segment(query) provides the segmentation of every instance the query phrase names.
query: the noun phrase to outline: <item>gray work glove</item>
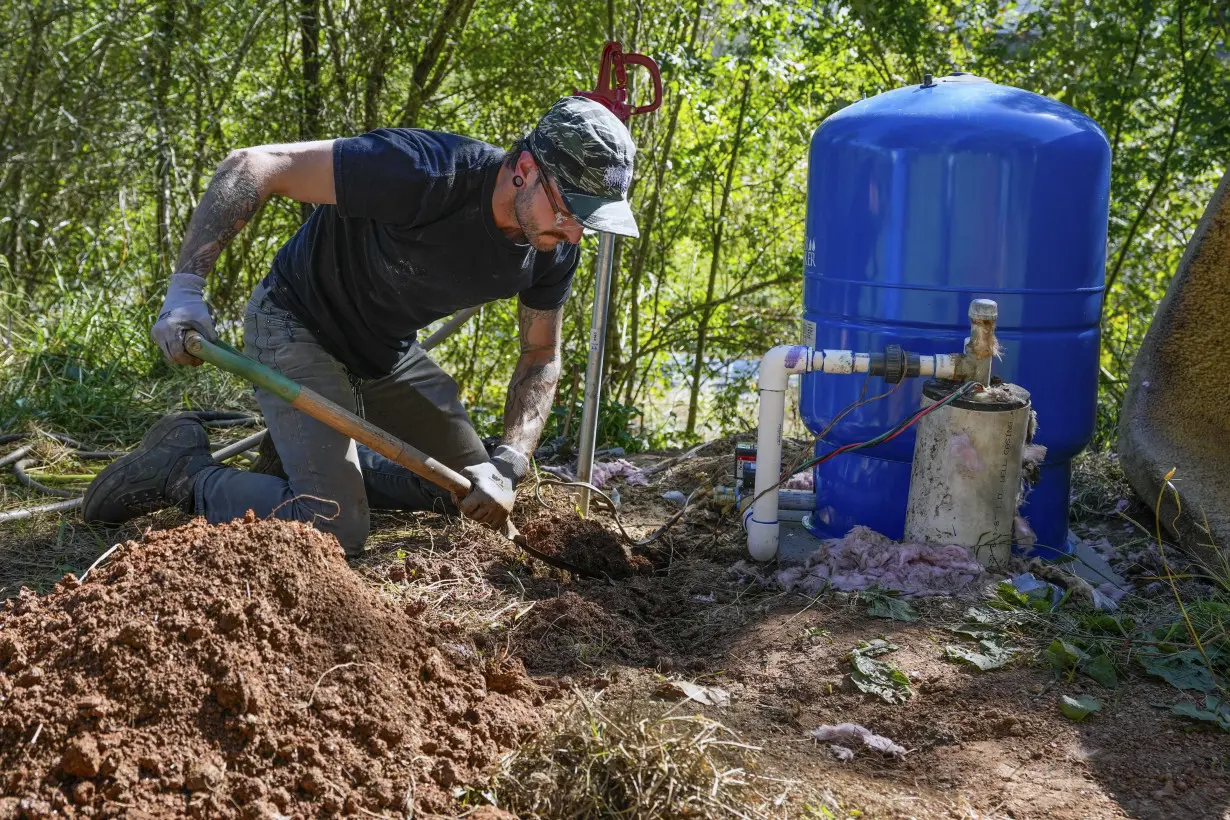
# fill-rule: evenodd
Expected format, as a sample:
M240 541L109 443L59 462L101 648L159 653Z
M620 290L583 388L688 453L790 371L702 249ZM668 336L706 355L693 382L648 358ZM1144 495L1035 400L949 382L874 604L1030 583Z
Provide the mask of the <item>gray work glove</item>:
M218 338L212 318L203 298L205 278L189 273L175 273L170 278L166 296L151 335L169 360L178 364L199 366L201 361L185 351L184 335L190 330L197 330L208 340L213 341Z
M525 455L506 445L502 445L494 451L491 461L462 469L462 474L471 481L471 492L457 503L461 512L471 519L497 530L502 529L515 503L515 489L522 477L528 472L529 462Z

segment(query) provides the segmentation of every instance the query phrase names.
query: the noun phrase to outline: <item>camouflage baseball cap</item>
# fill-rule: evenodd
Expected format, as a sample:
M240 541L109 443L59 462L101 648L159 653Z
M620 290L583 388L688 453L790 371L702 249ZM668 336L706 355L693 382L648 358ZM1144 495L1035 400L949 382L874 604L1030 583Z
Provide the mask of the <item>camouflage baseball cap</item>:
M628 130L618 118L602 104L583 97L572 96L560 99L550 108L527 138L529 150L560 188L567 208L583 226L595 230L633 237L639 236L635 220L626 199L626 195L632 176L635 149Z

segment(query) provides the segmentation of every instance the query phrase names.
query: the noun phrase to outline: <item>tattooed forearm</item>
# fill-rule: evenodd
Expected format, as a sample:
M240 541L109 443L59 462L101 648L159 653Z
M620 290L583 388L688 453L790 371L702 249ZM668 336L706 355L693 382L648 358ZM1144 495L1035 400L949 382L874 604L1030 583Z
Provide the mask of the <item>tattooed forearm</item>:
M503 442L529 456L536 447L545 422L550 412L560 371L558 356L544 362L523 355L519 361L510 384L504 412L504 433Z
M208 275L225 246L251 219L263 202L261 175L256 162L241 152L232 155L225 160L215 174L193 215L180 251L177 272L192 273L203 277Z
M559 340L562 310L541 311L520 306L518 314L521 344L521 354L510 384L504 412L504 443L530 456L535 448L552 405L560 372Z

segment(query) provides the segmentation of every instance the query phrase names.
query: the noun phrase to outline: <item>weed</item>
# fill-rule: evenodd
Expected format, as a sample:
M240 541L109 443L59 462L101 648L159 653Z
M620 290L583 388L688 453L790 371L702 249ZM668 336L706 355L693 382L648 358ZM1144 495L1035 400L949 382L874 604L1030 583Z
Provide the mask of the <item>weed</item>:
M502 760L487 789L470 795L471 803L493 802L519 816L538 817L767 817L768 801L760 789L764 782L753 773L757 748L739 742L733 732L719 723L699 715L647 714L631 706L619 713L605 712L592 702L582 699L562 715L554 728Z
M894 665L878 659L878 656L897 650L897 646L881 638L877 638L869 642L863 642L851 652L850 659L852 667L851 680L858 689L866 693L876 695L889 704L903 703L913 695L908 676Z
M919 616L909 603L900 599L895 591L889 590L882 590L877 587L873 587L860 593L859 597L867 606L866 615L898 621L909 622L917 621Z
M4 343L0 355L0 430L13 431L33 424L65 432L96 444L131 446L159 416L177 409L205 409L253 406L248 385L212 367L186 368L168 365L148 335L156 306L136 289L120 280L89 285L56 280L52 297L42 293L37 300L21 292L10 282L0 279L0 315L5 317Z

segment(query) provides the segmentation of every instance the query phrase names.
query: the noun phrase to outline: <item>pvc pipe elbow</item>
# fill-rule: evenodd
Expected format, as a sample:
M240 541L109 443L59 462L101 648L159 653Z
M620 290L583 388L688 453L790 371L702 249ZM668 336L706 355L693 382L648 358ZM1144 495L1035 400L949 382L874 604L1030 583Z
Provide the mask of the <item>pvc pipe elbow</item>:
M762 390L785 390L787 386L789 375L805 355L810 352L809 348L803 346L781 345L768 350L761 360L758 377L758 388Z
M766 562L771 560L777 555L779 543L780 525L776 520L769 522L756 520L749 512L745 525L748 536L748 552L755 561Z

